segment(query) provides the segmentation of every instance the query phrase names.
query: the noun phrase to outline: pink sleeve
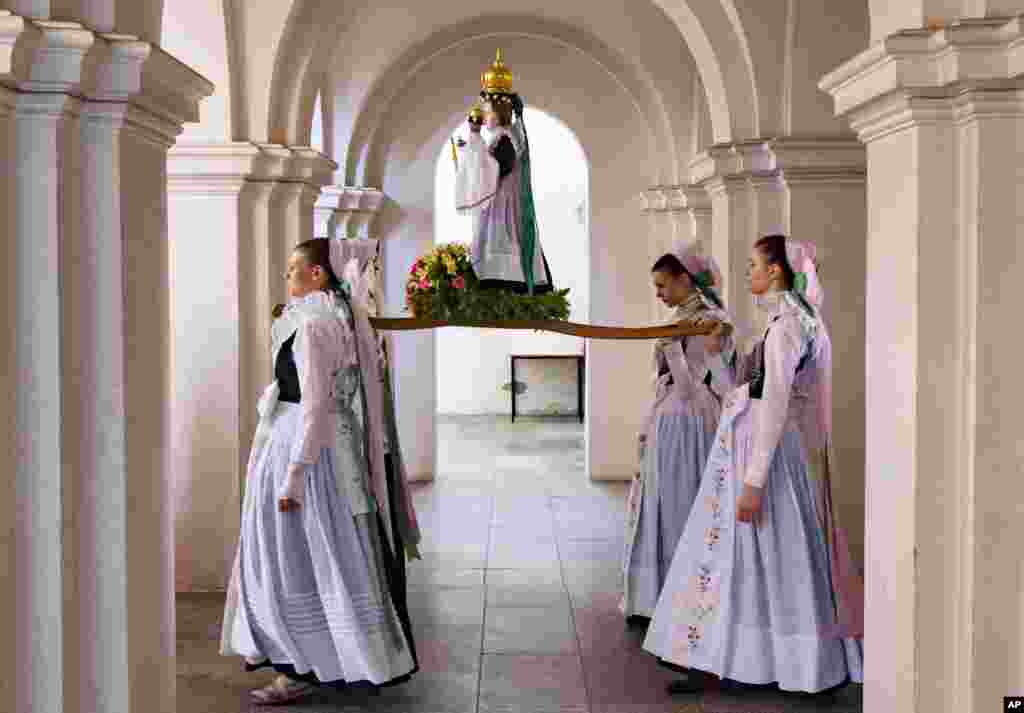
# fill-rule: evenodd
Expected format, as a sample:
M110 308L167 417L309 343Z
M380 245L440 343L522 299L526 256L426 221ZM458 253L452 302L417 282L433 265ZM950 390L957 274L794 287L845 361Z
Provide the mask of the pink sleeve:
M775 322L769 330L764 346L764 359L765 369L762 396L752 404L753 429L752 448L744 479L745 483L759 488L765 486L773 456L784 431L787 418L791 392L796 370L804 348L804 343L799 326L794 319L784 318Z
M681 340L674 340L663 347L663 353L672 376L676 393L683 399L693 398L695 385L693 379L689 363L682 345Z
M307 321L300 329L301 349L300 389L303 420L300 437L294 446L292 462L311 465L319 459L322 449L331 445L333 434L329 408L335 375L342 362L342 356L353 348L340 323L333 320L316 319Z

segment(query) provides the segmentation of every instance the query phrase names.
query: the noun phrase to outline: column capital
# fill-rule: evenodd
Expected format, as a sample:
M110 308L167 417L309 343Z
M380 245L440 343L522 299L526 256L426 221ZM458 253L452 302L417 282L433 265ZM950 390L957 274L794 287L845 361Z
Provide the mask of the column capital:
M649 194L652 202L657 201L657 206L650 208L654 210L662 210L672 212L691 212L697 210L711 209L710 202L707 191L703 185L693 184L680 184L682 185L662 186L653 187L644 194Z
M739 176L765 172L773 170L772 159L767 141L758 139L749 141L714 145L697 155L689 165L691 183L702 183L715 176Z
M144 64L151 53L152 47L149 43L141 41L136 36L107 33L97 35L83 62L80 92L86 99L104 102L126 102L142 91L142 74Z
M352 237L351 233L357 233L369 226L385 199L385 193L373 187L332 185L324 188L317 203L316 211L320 214L322 220L334 220L334 225L338 227L338 237L345 238Z
M252 180L288 181L309 183L319 187L329 184L333 173L338 168L337 163L310 147L291 147L279 144L265 143L254 143L260 154L254 168Z
M905 30L885 38L821 79L818 86L833 97L836 114L849 117L851 125L863 141L868 142L908 126L953 120L952 105L964 92L1017 90L1024 87L1024 16L1010 18L963 19L944 27Z
M72 95L85 101L130 102L135 109L129 113L129 123L157 144L170 145L181 130L182 123L199 121L199 102L213 93L213 84L159 47L143 41L132 35L96 32L79 23L26 18L0 10L0 83L22 93L43 93ZM143 117L143 112L151 114L152 118Z
M210 81L158 46L153 45L142 66L140 93L134 98L133 103L171 125L181 126L181 124L200 121L199 104L203 99L212 95L215 87ZM126 51L122 49L122 58Z
M240 192L246 182L293 183L318 192L336 168L336 163L311 148L247 142L185 142L176 144L169 153L168 170L170 188L173 192L202 194L207 193Z
M664 212L670 210L670 196L669 192L671 186L651 186L640 193L639 197L641 201L641 210L644 212Z
M81 120L85 125L93 127L103 127L110 130L118 130L124 126L130 111L130 106L122 102L93 102L82 102L79 106L78 113Z
M734 195L739 192L744 192L748 190L749 186L748 176L744 175L714 175L702 181L701 185L706 189L708 196L712 198L724 194Z
M0 10L0 75L6 75L11 73L15 45L19 36L25 31L25 20L7 10Z
M84 58L94 42L94 34L79 23L27 19L8 14L0 17L0 46L10 49L10 53L0 53L0 59L7 55L8 61L0 63L0 82L24 92L73 92L81 81Z

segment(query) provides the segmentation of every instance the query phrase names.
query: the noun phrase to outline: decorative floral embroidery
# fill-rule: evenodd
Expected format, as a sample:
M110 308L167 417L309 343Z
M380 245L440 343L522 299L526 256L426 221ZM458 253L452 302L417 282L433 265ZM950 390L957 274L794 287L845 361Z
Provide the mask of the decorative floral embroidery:
M716 526L715 526L708 529L705 537L705 541L709 549L713 549L719 542L721 538L721 528Z
M715 492L715 496L720 496L725 488L729 472L727 468L723 467L718 467L713 472L713 485Z
M723 415L723 428L716 438L716 448L708 464L710 482L710 490L702 501L711 521L704 534L704 541L707 548L696 565L687 586L673 597L675 607L685 612L677 621L673 643L675 662L683 665L700 649L707 646L706 635L714 636L714 620L719 610L721 593L720 574L716 572L719 552L715 550L729 534L728 524L724 523L726 499L732 476L732 465L729 448L732 438L731 420ZM737 406L738 400L730 398L728 408Z
M699 627L695 625L689 625L687 637L688 645L690 649L695 649L699 644L702 637L702 634Z
M698 573L695 577L695 587L697 592L702 595L706 594L711 586L712 580L709 568L703 565L698 567Z
M711 511L713 520L718 521L721 517L721 500L715 495L710 495L706 500L707 505Z

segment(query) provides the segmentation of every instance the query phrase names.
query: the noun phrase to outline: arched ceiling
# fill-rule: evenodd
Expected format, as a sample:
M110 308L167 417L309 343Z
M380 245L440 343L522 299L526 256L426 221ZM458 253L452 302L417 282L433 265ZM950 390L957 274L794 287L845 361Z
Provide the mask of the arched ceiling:
M644 119L657 147L668 156L678 156L678 144L687 144L692 123L687 120L692 97L679 92L668 98L670 108L666 108L651 77L640 68L628 62L599 39L565 23L524 15L489 15L449 26L437 32L385 67L377 67L385 61L376 57L366 64L336 62L335 69L327 77L334 101L338 147L348 146L347 155L337 157L346 166L349 180L357 180L364 152L387 115L395 96L417 81L422 69L434 58L457 51L460 47L493 38L492 46L506 46L506 62L516 71L516 56L507 50L514 37L541 38L579 52L599 67L608 80L629 94L637 111ZM464 88L467 106L479 89L477 78L489 59L475 64L450 80ZM692 86L692 66L683 64L677 70L684 86ZM363 78L373 75L379 68L383 70L371 84ZM678 174L678 167L672 166L667 173ZM594 96L595 107L600 105L600 96ZM525 97L528 103L531 99L529 91Z
M625 85L632 84L631 92L662 136L678 137L689 99L679 80L680 69L696 65L707 94L715 141L758 135L758 109L750 51L732 0L692 2L681 0L606 0L601 3L562 4L525 0L514 7L521 27L528 17L547 36L563 39L574 34L573 45L596 52L595 61L624 70L616 79ZM299 142L308 135L313 99L329 72L340 88L363 84L377 87L395 64L422 61L416 52L437 52L439 38L452 42L454 28L486 25L488 15L507 12L507 5L490 0L411 3L404 0L370 3L365 0L337 3L297 0L292 7L278 53L268 99L271 109L268 118L272 139ZM502 27L489 25L488 34L502 33Z

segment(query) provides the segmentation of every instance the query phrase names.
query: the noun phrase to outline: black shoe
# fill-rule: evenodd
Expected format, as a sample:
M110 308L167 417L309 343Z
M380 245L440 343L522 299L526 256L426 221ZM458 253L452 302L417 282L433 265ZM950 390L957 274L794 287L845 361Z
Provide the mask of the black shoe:
M626 616L626 623L629 628L641 628L649 626L650 618L642 615L634 615Z
M671 682L667 686L667 692L671 695L680 695L700 693L704 692L707 688L703 681L698 681L691 679L680 679Z
M670 695L675 695L701 693L713 688L717 688L717 678L709 674L702 672L690 670L685 674L685 678L678 679L668 684L667 690Z

